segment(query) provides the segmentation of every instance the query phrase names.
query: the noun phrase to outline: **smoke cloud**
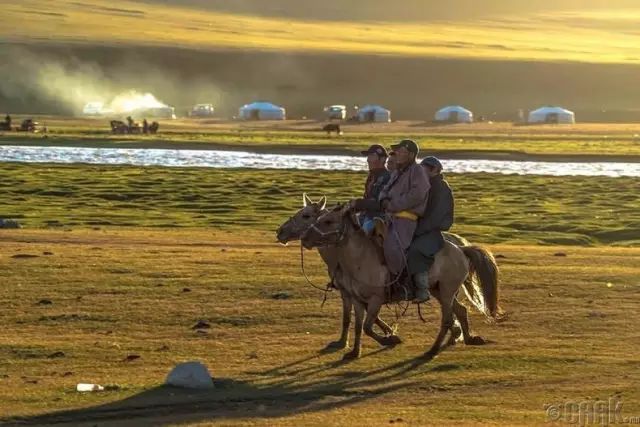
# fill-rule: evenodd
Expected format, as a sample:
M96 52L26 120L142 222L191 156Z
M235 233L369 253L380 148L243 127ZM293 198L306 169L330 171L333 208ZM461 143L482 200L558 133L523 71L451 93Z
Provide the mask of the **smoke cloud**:
M214 103L219 104L222 100L222 94L218 87L210 81L197 81L182 82L163 73L156 67L126 58L117 65L107 68L96 63L83 61L74 56L54 57L40 53L36 53L25 48L0 46L0 111L19 110L31 113L45 112L50 113L80 115L87 104L100 105L105 113L122 114L138 109L167 107L172 101L178 101L185 110L193 103Z

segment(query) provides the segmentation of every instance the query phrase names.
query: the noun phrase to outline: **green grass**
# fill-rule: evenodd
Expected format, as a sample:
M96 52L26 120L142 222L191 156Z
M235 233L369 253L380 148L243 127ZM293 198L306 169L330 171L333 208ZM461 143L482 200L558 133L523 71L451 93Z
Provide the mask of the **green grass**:
M553 11L556 13L496 16L482 20L468 20L457 22L430 22L426 23L322 21L261 17L220 12L204 7L200 9L158 4L148 7L138 2L95 0L80 2L61 0L53 3L41 0L27 0L7 6L4 11L5 20L0 33L7 40L17 42L47 41L89 44L116 44L158 46L175 46L200 49L239 48L247 49L394 55L523 60L600 62L607 63L638 63L638 35L634 33L633 19L638 17L638 10L608 10L571 12ZM560 44L556 43L559 37L564 41Z
M16 218L28 228L59 227L66 228L124 226L147 227L211 227L227 230L253 229L271 232L301 204L301 195L304 190L316 198L326 193L331 204L361 195L365 174L353 172L249 170L225 170L219 169L68 165L5 164L0 172L0 180L6 189L0 194L0 217ZM640 201L637 196L637 178L511 176L492 174L453 174L448 177L456 195L456 224L454 230L474 241L490 243L507 242L582 245L610 244L619 245L640 245Z

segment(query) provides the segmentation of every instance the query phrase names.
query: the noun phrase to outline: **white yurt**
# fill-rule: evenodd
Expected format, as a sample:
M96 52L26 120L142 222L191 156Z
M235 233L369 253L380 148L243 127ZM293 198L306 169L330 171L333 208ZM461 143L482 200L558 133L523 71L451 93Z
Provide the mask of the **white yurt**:
M555 123L571 124L575 123L575 115L572 111L559 107L549 106L545 106L530 112L528 116L528 123Z
M361 122L391 122L391 111L382 107L378 105L366 105L358 110L358 120Z
M435 121L443 122L460 123L469 123L473 122L473 113L469 110L461 106L447 106L442 108L435 113Z
M286 110L283 108L268 102L259 101L242 106L239 110L239 117L243 120L285 120L286 116Z

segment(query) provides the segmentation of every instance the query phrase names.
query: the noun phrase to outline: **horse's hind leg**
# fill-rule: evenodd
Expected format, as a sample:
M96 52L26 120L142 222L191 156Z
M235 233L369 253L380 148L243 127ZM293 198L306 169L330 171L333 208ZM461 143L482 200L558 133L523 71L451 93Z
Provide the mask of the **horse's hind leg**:
M361 351L361 340L363 327L363 323L365 308L363 304L357 301L353 301L354 310L355 314L355 337L353 350L349 352L344 355L343 360L347 360L354 359L360 357Z
M342 317L342 328L340 337L338 341L334 341L329 343L325 348L326 350L337 349L343 349L348 347L349 331L351 317L351 313L353 306L352 300L350 296L345 292L341 291L342 304L343 308Z
M425 353L425 357L432 358L439 352L445 337L454 324L453 313L453 302L455 295L448 291L446 286L440 283L440 291L436 294L441 306L441 323L439 332L430 349Z
M460 324L462 331L463 337L465 344L470 345L480 345L485 344L483 337L471 335L469 325L467 308L456 299L453 299L453 311L456 317Z

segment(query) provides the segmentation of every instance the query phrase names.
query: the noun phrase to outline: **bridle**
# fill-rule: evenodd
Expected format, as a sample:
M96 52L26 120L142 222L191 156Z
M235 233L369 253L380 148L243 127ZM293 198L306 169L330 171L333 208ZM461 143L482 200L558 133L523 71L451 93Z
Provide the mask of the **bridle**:
M347 226L344 220L339 229L325 232L321 230L317 227L315 223L310 226L306 231L312 230L319 235L320 238L317 247L321 247L336 246L340 244L346 237L347 233ZM327 236L338 235L337 241L333 242L328 241Z

